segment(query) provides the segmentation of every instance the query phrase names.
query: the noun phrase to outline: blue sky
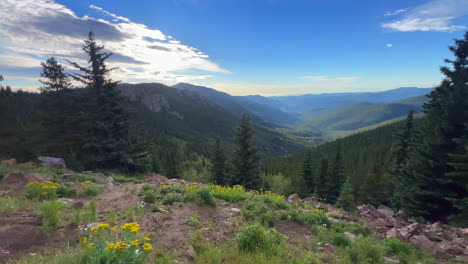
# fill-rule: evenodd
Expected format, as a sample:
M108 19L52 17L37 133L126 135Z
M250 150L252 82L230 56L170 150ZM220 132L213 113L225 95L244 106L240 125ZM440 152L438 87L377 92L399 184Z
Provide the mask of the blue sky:
M141 0L137 1L119 0L2 0L0 5L0 72L5 78L4 83L23 89L37 89L40 70L39 62L53 55L63 62L68 59L84 63L80 46L87 31L94 30L99 41L116 54L109 63L120 68L112 77L125 82L160 82L171 85L181 81L207 86L236 95L252 94L275 95L333 92L375 91L407 86L430 87L438 84L442 77L438 70L444 59L452 56L446 47L453 44L453 39L462 37L468 26L468 0L396 0L390 1L378 0Z

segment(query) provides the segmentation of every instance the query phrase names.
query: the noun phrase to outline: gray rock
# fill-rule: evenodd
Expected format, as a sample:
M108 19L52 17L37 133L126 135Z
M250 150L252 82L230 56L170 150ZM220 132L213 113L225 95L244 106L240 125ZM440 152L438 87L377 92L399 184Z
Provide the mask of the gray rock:
M395 215L394 211L390 208L386 206L382 205L380 205L377 210L380 213L386 217L391 217Z
M298 194L294 193L295 194L291 194L287 199L287 202L290 203L295 203L299 201L300 200L300 196L299 198Z
M62 169L66 169L67 168L64 159L51 157L40 156L40 157L36 158L41 161L46 165L50 167Z

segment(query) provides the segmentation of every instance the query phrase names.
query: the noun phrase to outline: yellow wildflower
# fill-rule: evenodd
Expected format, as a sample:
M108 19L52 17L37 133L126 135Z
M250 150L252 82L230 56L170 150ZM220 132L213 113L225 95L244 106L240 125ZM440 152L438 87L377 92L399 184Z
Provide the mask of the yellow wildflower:
M144 240L147 241L151 241L151 238L147 237L144 237Z
M144 243L142 246L143 250L147 251L151 251L153 249L152 245L148 243Z
M132 240L134 241L130 241L130 244L133 246L138 246L139 240Z

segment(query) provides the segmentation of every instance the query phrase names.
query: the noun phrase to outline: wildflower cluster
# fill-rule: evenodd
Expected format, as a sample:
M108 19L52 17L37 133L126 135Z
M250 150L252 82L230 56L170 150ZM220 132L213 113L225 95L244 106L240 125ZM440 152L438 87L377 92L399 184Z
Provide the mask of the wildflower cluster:
M276 206L281 208L286 209L288 208L288 205L286 201L284 196L282 195L277 194L270 191L266 191L262 189L259 190L261 191L254 190L250 192L251 194L258 195L263 198L264 201L270 204L272 204Z
M83 251L84 262L89 263L144 263L153 247L150 243L151 239L147 237L141 238L139 233L140 225L135 222L133 223L127 223L121 226L117 226L111 227L109 224L105 223L94 226L86 230L81 240L81 244Z
M212 185L212 184L208 186L210 190L214 197L230 202L234 202L242 200L246 200L248 197L248 195L244 187L240 185L228 186Z
M57 189L60 185L56 183L49 181L45 181L47 182L30 182L26 187L26 196L30 199L53 199L57 198Z

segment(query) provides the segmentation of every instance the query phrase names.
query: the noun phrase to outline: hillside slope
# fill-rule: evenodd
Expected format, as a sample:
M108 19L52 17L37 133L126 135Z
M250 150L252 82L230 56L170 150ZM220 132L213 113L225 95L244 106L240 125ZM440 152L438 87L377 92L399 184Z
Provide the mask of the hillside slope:
M229 149L232 145L234 132L238 124L239 117L208 98L194 91L183 89L178 89L157 83L146 83L142 84L120 84L119 88L124 96L128 97L132 101L138 103L136 110L139 116L154 134L162 134L183 140L191 146L194 151L206 155L210 154L211 148L211 144L217 136L224 141ZM285 137L280 133L270 128L257 124L253 125L255 135L254 140L264 156L282 155L300 150L302 146Z

